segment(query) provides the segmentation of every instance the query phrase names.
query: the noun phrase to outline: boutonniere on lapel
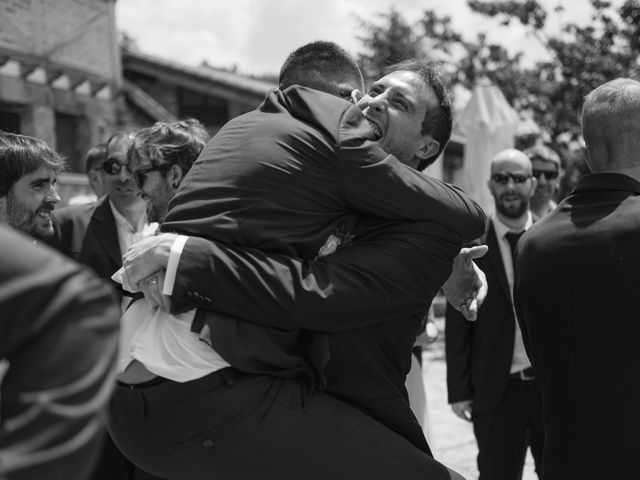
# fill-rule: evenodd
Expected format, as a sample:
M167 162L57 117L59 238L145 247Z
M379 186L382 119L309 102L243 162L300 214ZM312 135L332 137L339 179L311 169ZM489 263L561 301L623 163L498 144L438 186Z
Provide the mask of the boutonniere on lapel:
M319 250L315 260L334 253L339 248L343 247L351 243L354 235L342 225L340 225L335 229L333 233L329 235L323 246Z

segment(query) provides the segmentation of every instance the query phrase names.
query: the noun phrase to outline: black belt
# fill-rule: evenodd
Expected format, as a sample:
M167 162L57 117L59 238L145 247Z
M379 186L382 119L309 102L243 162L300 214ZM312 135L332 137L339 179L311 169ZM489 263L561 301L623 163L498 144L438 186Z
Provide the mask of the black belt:
M227 367L207 376L209 389L224 385L232 385L247 375L247 374L232 367ZM123 387L131 389L143 389L163 384L172 381L168 379L160 376L158 376L148 381L135 384L130 384L119 381L117 381L117 385Z
M535 380L535 373L533 367L529 367L514 373L509 374L509 379L515 379L525 381L530 381Z

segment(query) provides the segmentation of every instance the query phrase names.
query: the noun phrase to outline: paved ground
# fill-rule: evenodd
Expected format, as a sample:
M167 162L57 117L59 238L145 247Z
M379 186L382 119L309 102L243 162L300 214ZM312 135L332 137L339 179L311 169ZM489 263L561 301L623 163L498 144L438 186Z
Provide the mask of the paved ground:
M470 480L477 480L478 474L476 464L477 448L471 424L460 419L454 415L447 403L446 382L446 366L444 352L444 318L436 318L436 324L441 332L438 339L423 352L423 376L427 399L427 436L434 454L435 458L456 470ZM537 480L530 454L528 455L522 480Z

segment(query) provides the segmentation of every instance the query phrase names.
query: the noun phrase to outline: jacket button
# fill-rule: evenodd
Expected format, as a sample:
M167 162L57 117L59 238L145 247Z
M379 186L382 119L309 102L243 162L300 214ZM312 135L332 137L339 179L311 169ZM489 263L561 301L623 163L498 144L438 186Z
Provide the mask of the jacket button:
M209 439L205 439L203 442L203 447L206 448L212 448L214 445L213 441Z

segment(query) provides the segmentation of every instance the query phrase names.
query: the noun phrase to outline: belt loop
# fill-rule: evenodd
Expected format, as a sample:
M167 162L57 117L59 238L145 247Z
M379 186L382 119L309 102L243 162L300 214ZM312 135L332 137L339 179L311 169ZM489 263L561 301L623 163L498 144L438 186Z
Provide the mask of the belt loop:
M141 390L136 390L139 396L142 406L143 417L146 421L148 418L148 404L143 391Z

